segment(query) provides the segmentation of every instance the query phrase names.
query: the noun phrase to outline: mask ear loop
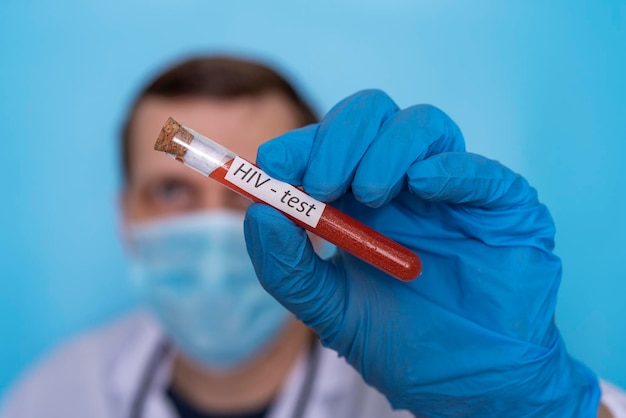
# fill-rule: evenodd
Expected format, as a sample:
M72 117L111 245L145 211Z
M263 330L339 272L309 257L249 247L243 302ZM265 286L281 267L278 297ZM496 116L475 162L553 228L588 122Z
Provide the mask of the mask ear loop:
M171 351L171 345L169 341L162 339L154 351L148 362L144 372L141 377L140 383L134 396L128 416L130 418L141 418L147 395L155 375L159 367L159 366Z

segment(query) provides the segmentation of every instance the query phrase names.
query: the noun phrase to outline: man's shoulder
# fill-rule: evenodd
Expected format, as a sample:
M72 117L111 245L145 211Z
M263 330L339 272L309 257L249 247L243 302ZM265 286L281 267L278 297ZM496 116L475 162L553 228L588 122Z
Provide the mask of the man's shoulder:
M145 334L158 334L160 331L156 323L148 313L142 310L136 310L120 317L112 321L88 331L69 341L65 344L59 347L53 355L61 355L65 352L68 354L75 352L83 353L88 355L107 357L115 354L121 350L124 350L128 342L137 338Z
M604 380L600 380L600 384L602 392L602 403L607 407L614 417L626 417L626 392L622 389Z
M142 311L134 311L115 320L78 335L57 347L40 361L28 374L35 374L42 370L55 370L60 367L66 371L69 364L71 370L84 370L88 368L101 367L106 368L122 352L127 348L127 343L143 334L153 332L156 326L148 314Z
M46 400L63 402L78 398L82 395L91 396L95 393L105 391L104 387L111 372L119 360L132 345L160 332L157 326L147 313L137 310L116 320L82 334L60 345L32 366L27 371L10 390L6 399L5 412L11 410L21 410L32 408L33 399L45 404ZM32 416L28 413L10 413L6 416Z

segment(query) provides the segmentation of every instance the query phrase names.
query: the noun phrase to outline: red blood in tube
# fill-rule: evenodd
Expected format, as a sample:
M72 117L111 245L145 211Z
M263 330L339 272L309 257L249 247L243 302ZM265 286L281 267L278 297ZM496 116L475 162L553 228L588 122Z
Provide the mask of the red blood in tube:
M406 248L369 227L327 204L316 227L312 227L286 213L280 211L298 225L312 232L322 238L334 244L366 262L373 265L392 276L403 281L409 281L418 277L421 273L421 261L418 256ZM209 176L235 191L259 203L266 203L226 180L225 177L232 162L232 160L214 170Z

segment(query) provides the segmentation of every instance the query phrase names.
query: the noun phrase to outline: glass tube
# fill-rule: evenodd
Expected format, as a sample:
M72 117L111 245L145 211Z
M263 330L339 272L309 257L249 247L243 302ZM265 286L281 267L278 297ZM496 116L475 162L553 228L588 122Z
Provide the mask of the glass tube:
M232 190L257 202L267 204L277 209L297 224L399 280L408 281L417 278L421 273L421 260L416 254L403 246L333 207L315 199L296 187L271 177L254 164L244 159L212 140L169 118L156 141L155 148L200 173L216 180Z

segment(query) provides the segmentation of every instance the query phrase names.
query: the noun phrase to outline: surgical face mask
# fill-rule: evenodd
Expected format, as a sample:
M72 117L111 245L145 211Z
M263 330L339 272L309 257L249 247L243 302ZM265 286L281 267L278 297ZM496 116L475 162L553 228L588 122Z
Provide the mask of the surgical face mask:
M288 311L277 302L262 288L257 279L246 249L243 228L243 213L229 211L213 211L200 214L165 220L133 225L130 230L131 238L135 251L133 273L142 295L177 348L189 357L210 368L217 369L228 369L241 364L252 357L271 342L283 326L289 316Z

